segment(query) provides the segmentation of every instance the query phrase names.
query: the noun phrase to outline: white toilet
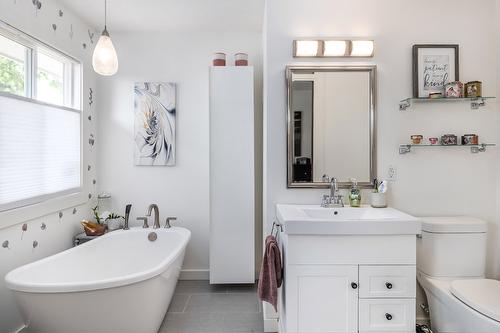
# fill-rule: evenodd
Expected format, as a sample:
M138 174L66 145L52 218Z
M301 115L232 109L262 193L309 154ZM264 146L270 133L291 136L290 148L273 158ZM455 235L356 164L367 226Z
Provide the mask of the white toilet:
M481 220L469 217L430 217L422 219L422 237L417 240L417 279L426 293L430 312L432 331L436 333L500 333L500 281L485 279L486 236L487 224Z

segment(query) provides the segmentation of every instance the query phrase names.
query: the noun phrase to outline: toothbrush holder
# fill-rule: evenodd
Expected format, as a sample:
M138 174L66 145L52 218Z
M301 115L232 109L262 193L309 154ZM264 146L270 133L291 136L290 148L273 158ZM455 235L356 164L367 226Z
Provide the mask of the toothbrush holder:
M387 206L386 193L372 192L371 195L371 206L374 208L386 208Z

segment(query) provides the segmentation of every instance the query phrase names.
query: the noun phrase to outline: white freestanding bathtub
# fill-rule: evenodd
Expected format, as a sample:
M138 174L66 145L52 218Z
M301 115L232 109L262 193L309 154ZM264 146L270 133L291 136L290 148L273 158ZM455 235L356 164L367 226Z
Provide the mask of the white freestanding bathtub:
M178 279L184 256L186 246L190 238L190 231L184 228L172 227L172 228L148 229L136 228L111 232L90 242L18 268L8 273L5 278L7 287L13 291L26 325L31 333L156 333L159 328L166 313ZM156 233L157 239L151 242L147 236L152 232Z

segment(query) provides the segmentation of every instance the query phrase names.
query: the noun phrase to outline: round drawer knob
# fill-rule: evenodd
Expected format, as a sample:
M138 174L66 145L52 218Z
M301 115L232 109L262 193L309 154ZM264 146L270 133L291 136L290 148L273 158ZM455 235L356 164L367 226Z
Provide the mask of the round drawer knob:
M393 287L392 283L388 282L385 283L387 289L392 289Z
M385 316L387 320L392 320L392 318L393 318L391 314L387 313L386 312Z
M357 289L358 288L358 284L354 282L352 282L351 285L352 289Z

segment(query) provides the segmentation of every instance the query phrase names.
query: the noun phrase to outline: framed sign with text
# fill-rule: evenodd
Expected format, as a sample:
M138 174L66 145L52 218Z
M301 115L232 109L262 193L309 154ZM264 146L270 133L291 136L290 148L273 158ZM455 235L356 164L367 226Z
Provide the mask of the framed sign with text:
M430 94L439 93L444 93L444 84L459 80L459 46L456 44L418 44L413 46L413 97L420 98L428 98Z

